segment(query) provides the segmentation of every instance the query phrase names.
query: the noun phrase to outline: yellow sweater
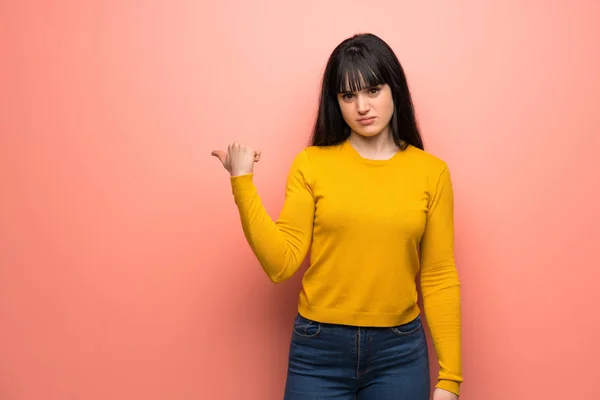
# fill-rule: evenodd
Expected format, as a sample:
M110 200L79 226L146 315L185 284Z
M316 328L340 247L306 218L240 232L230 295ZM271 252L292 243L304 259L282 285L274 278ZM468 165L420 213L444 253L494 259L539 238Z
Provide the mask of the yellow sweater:
M303 316L320 322L360 326L385 327L407 323L419 314L415 278L419 275L425 313L440 365L438 387L458 394L462 379L460 349L460 303L459 282L453 254L453 190L449 171L445 162L413 146L399 152L389 160L371 160L364 158L347 141L339 146L306 148L294 159L287 180L285 201L279 218L274 222L264 208L250 174L231 178L233 194L240 213L244 233L261 266L272 281L279 282L291 277L299 268L310 250L310 266L303 278L298 308Z

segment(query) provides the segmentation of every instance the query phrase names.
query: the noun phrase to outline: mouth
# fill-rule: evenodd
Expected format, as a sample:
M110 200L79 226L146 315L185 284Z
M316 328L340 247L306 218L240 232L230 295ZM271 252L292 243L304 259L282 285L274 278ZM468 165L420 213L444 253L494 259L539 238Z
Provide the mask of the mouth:
M357 120L360 124L365 125L369 125L373 123L375 121L376 117L365 117Z

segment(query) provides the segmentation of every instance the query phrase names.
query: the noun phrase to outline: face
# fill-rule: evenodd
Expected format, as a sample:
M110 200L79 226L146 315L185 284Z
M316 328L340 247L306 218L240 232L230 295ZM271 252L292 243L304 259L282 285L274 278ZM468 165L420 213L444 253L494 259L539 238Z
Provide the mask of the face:
M338 93L338 101L344 120L356 134L366 137L371 137L376 136L382 133L389 133L389 124L394 111L394 104L390 87L386 84L376 86L367 88L357 92Z

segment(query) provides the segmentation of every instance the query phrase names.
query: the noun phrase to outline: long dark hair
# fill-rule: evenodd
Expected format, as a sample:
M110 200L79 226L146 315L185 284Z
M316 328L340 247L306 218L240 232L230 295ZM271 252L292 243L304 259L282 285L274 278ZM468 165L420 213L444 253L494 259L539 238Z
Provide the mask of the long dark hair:
M388 44L378 37L372 34L367 33L355 35L345 40L336 47L329 58L323 76L318 111L311 140L313 146L330 146L342 143L350 136L350 129L343 119L337 99L338 93L349 91L358 91L368 87L384 84L388 84L391 89L395 108L390 125L392 136L396 145L403 150L409 144L423 150L424 146L416 119L412 99L403 69L397 57Z

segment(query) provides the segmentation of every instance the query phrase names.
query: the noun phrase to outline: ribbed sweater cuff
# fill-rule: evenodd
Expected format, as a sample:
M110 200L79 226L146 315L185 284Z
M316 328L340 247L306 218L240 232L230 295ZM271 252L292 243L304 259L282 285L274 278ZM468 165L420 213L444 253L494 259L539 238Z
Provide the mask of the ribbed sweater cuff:
M230 177L231 186L234 194L237 192L253 188L253 174L248 174L232 177Z
M436 384L436 388L444 389L445 390L453 393L457 395L458 397L460 394L460 385L458 382L449 380L439 380L437 386Z

